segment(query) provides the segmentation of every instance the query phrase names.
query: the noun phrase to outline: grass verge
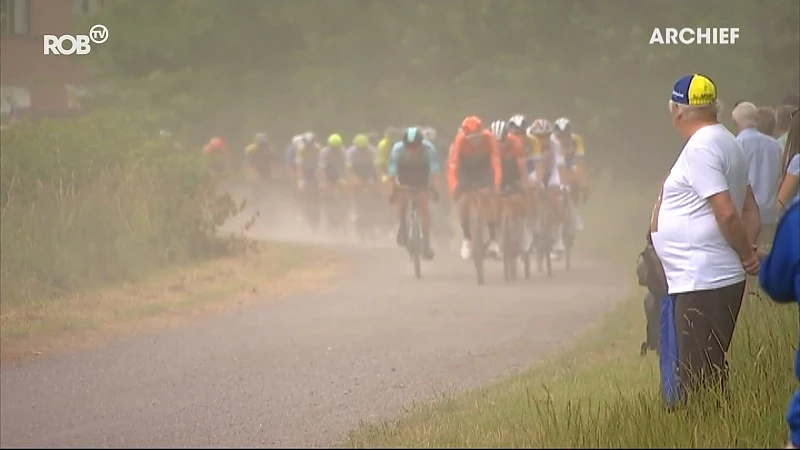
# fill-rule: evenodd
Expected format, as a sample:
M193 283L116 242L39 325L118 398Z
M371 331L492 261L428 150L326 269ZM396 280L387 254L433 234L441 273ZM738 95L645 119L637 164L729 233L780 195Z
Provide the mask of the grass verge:
M257 252L227 257L186 266L167 269L147 281L58 298L46 297L39 300L0 304L0 354L3 359L14 359L47 351L88 344L114 333L138 330L143 328L175 325L195 315L245 305L256 300L321 287L344 263L333 255L320 255L320 250L288 244L271 243L259 245Z
M608 447L736 448L775 447L785 440L784 411L790 395L796 385L792 370L793 351L797 341L797 309L777 306L756 293L745 301L730 354L732 372L729 398L720 399L713 396L698 400L682 411L667 413L661 408L658 375L658 360L654 353L640 358L638 350L644 336L643 289L632 289L631 294L595 329L588 332L573 349L527 371L473 392L446 396L439 402L414 406L397 420L376 424L364 424L344 441L341 446L353 448L520 448L545 447L555 448ZM598 180L596 203L617 205L614 214L603 213L599 207L587 205L586 220L595 238L590 243L590 248L632 266L644 236L652 190L630 189L623 193L608 178Z

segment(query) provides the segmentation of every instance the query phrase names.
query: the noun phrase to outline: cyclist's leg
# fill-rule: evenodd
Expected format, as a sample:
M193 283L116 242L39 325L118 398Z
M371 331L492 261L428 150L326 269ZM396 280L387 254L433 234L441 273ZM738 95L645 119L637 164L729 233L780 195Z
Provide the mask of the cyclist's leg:
M497 255L500 253L500 249L497 239L497 233L499 218L499 209L501 205L499 203L499 195L495 195L492 191L492 186L483 189L481 193L481 203L482 205L481 212L484 216L487 226L489 238L488 252L492 255Z
M462 233L462 237L461 254L462 258L467 259L471 257L471 244L472 238L470 230L469 204L468 197L469 194L462 194L455 204L458 212L459 223Z
M550 220L551 229L554 233L554 251L559 252L564 250L562 230L561 226L563 218L563 204L561 182L561 178L557 170L554 170L547 181L547 188L548 208L550 212L548 216Z

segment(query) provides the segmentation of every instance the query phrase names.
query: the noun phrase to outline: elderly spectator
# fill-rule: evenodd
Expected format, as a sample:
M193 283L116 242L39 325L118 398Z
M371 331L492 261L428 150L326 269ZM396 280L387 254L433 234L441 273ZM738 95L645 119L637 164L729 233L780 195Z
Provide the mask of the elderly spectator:
M763 260L759 276L762 288L774 301L782 303L800 303L800 200L795 199L778 224L771 251ZM789 430L789 442L785 448L800 448L800 391L795 391L786 414L786 419ZM798 350L795 359L794 371L796 376L800 381L800 350Z
M748 179L759 207L761 222L761 239L759 243L765 244L770 243L777 217L777 208L776 203L778 186L776 182L780 177L780 163L782 150L776 139L757 131L756 124L759 109L751 102L742 102L733 109L732 114L734 123L738 133L736 137L744 152L748 165Z
M651 217L651 235L654 248L662 264L669 294L661 298L661 370L662 390L668 407L674 406L698 388L716 385L724 387L727 379L727 365L725 355L729 348L744 294L746 273L757 275L760 262L753 245L760 229L758 207L749 184L747 159L737 140L718 120L720 106L715 85L707 76L696 74L681 77L674 86L669 106L673 125L677 133L687 140L664 183Z
M786 205L790 203L792 198L800 198L800 194L798 188L800 177L800 115L797 108L791 114L791 120L790 129L788 133L781 166L782 176L776 202L779 215Z
M756 124L755 126L756 130L768 136L774 136L776 124L776 111L774 108L767 106L757 107Z

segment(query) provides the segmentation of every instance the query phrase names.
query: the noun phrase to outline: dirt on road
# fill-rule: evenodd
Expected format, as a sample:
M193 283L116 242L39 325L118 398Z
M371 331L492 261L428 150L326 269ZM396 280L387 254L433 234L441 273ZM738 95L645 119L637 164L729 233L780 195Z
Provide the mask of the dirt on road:
M280 302L267 302L199 320L174 329L148 331L75 353L49 356L33 361L3 364L0 370L0 447L279 447L330 447L361 422L391 418L413 402L427 400L443 393L474 387L530 365L566 345L600 319L627 291L626 279L608 265L577 258L569 273L559 267L551 280L540 275L508 285L503 282L501 263L490 265L485 286L476 287L472 265L444 251L424 267L424 280L414 280L408 260L398 248L355 248L339 249L357 264L324 292L300 293Z

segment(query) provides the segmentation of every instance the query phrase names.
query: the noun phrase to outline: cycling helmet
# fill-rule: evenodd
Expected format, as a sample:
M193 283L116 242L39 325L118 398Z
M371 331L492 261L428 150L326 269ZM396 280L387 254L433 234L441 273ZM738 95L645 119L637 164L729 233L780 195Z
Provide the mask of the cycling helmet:
M304 136L302 135L297 135L293 137L291 142L294 146L298 147L302 145L304 141Z
M466 134L472 134L480 132L483 126L481 120L476 116L467 116L462 122L461 126L461 130Z
M416 127L409 127L403 135L402 140L404 146L417 147L421 145L424 139L423 133Z
M526 130L529 126L529 122L525 116L521 114L517 114L508 119L507 124L509 131L515 132L522 131Z
M305 142L310 143L314 141L315 141L316 137L314 133L310 131L306 131L308 132L303 133L302 138Z
M535 136L548 135L553 133L553 125L548 120L544 119L536 119L533 123L529 129L528 127L527 134L530 136Z
M221 137L213 137L209 142L209 146L212 148L216 149L220 149L225 148L225 144Z
M357 134L353 139L353 145L357 148L365 148L370 145L369 144L369 138L364 134Z
M268 138L267 134L263 132L255 133L254 140L256 143L263 144L267 143L268 139Z
M333 147L338 147L342 146L343 142L343 141L342 137L338 134L332 134L328 137L327 144L328 146Z
M572 133L572 125L569 119L565 117L562 117L557 119L554 123L554 132L557 134L561 134L568 135Z
M501 120L497 120L492 122L490 126L492 133L497 140L503 140L507 137L508 133L508 127L506 121Z

